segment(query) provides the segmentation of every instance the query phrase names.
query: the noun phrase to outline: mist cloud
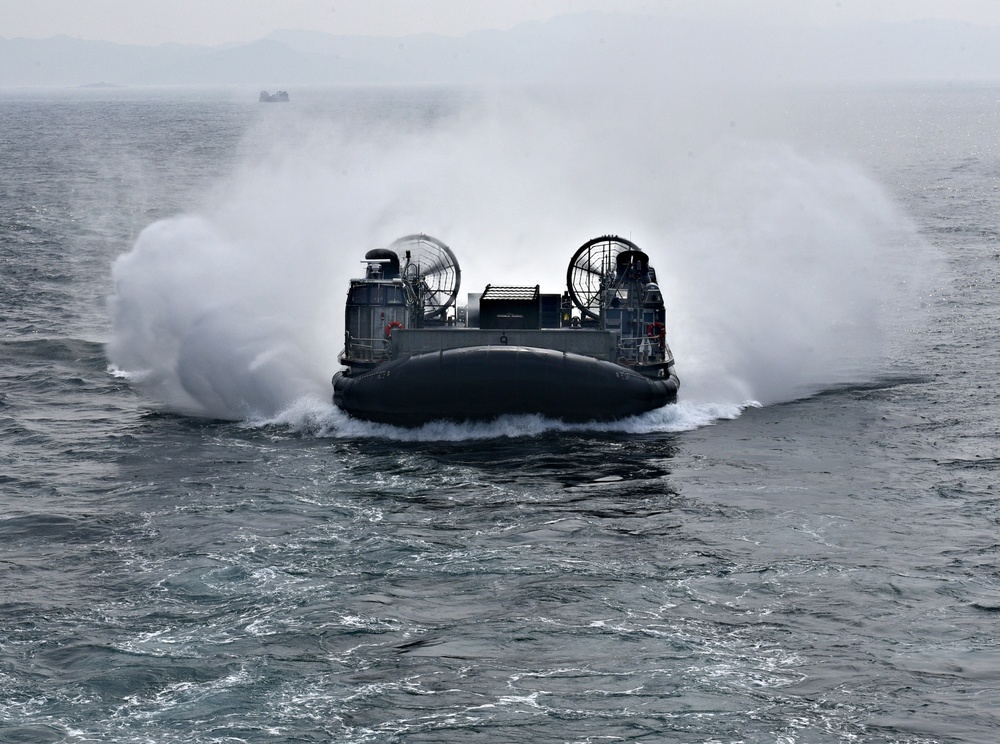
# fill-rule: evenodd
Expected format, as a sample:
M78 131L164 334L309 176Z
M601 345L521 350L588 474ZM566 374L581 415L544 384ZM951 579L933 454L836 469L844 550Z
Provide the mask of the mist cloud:
M852 164L765 139L738 137L711 106L697 108L679 91L650 105L594 107L592 96L497 94L454 101L449 113L426 120L398 118L345 126L322 116L283 114L249 134L246 162L222 181L200 212L154 223L113 267L116 292L110 303L115 327L108 358L150 398L175 411L227 419L273 418L293 406L330 410L330 381L343 338L343 306L349 277L359 275L364 252L410 232L429 232L451 244L463 267L463 291L479 291L487 283L542 284L544 291L561 291L566 264L576 247L595 235L618 232L648 251L667 295L668 327L687 405L724 406L784 401L838 382L865 380L882 370L887 335L893 334L899 310L919 305L918 266L929 249L879 185Z

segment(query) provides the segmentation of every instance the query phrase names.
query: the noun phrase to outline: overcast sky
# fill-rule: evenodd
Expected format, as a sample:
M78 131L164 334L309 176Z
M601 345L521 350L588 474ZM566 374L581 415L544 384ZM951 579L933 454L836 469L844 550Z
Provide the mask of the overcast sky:
M139 44L179 43L210 44L251 41L279 29L299 28L348 35L398 36L422 32L458 36L479 29L506 29L524 21L543 20L562 14L592 10L621 11L752 22L830 25L865 20L905 21L926 18L947 18L985 25L1000 26L1000 0L0 0L0 36L39 38L60 34L81 38Z

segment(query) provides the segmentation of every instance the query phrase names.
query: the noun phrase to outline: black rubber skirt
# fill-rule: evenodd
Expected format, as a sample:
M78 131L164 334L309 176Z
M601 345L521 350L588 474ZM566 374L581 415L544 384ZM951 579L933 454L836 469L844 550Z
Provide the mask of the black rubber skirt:
M580 355L541 348L484 346L444 350L392 361L360 374L337 373L333 380L335 404L351 415L361 419L404 426L417 426L434 420L471 421L491 420L505 414L535 414L570 422L607 421L644 413L676 401L679 382L672 370L667 378L652 379L620 365Z

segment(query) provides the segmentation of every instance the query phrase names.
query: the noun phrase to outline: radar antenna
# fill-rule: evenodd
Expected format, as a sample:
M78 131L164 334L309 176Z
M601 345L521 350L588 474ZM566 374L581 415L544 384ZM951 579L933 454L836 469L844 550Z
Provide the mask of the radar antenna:
M581 246L572 257L567 272L567 288L573 302L584 316L596 320L600 320L605 290L612 285L615 277L617 256L626 251L639 251L638 247L630 241L613 235L605 235L591 240Z
M442 317L456 301L460 285L460 268L456 257L448 246L436 238L423 234L413 234L397 239L390 247L400 258L403 265L403 278L412 285L415 291L425 319Z

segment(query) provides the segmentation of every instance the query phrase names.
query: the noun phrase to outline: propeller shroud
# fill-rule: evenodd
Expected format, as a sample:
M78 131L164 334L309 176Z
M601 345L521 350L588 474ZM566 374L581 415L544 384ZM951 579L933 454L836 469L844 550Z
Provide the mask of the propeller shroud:
M594 320L600 319L604 288L610 286L615 275L617 256L625 251L640 251L637 245L626 239L612 235L604 235L590 240L581 246L572 257L567 270L567 289L574 304L584 316Z
M400 258L404 279L413 284L420 298L424 319L441 318L455 302L457 298L461 280L460 266L454 254L448 246L437 238L424 234L413 234L399 238L389 246Z

